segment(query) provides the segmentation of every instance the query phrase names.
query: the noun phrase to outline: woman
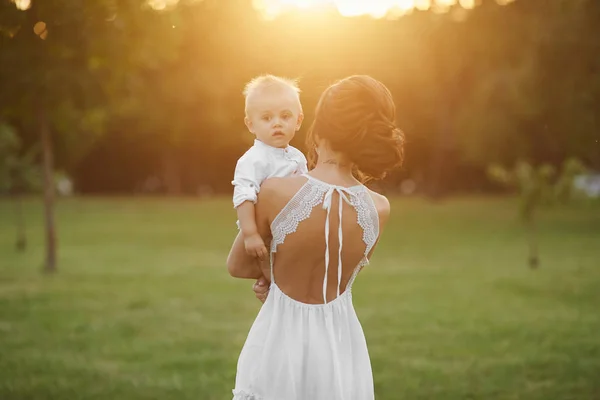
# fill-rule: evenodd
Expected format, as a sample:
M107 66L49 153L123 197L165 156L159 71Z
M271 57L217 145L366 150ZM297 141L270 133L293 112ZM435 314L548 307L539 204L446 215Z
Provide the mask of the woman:
M390 205L385 197L366 188L360 181L383 178L388 172L401 164L403 153L403 135L395 125L395 108L391 94L383 84L368 76L350 76L325 89L318 103L314 121L306 138L311 151L308 162L314 167L307 175L293 177L268 179L261 187L256 208L256 216L259 232L270 249L270 264L260 268L245 252L243 241L238 235L227 260L229 274L239 278L262 279L263 275L270 283L266 299L251 329L238 361L234 400L368 400L374 398L372 372L365 338L352 304L351 286L358 273L368 262L390 213ZM258 298L267 292L254 285Z

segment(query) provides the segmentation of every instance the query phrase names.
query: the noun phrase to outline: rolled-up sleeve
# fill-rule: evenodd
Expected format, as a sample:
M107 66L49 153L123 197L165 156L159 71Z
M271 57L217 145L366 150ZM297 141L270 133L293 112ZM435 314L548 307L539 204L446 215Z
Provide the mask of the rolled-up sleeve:
M236 165L234 176L232 183L234 187L233 204L235 209L244 202L249 201L256 203L258 194L260 190L260 185L266 178L266 173L264 164L265 160L261 159L260 155L248 152L239 159Z

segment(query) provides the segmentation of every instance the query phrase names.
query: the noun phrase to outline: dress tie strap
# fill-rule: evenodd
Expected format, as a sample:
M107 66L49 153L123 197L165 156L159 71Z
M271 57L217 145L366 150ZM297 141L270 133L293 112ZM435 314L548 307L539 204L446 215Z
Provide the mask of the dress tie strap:
M342 270L342 246L343 242L342 233L342 220L343 200L350 205L352 205L347 195L351 196L352 194L348 189L340 186L331 186L325 194L323 202L323 207L327 212L325 224L325 240L326 244L325 257L325 274L323 284L323 295L324 303L327 303L326 295L328 278L329 256L329 236L330 214L332 206L333 193L337 192L339 196L339 219L338 238L339 242L338 257L338 271L337 296L340 296L340 290Z

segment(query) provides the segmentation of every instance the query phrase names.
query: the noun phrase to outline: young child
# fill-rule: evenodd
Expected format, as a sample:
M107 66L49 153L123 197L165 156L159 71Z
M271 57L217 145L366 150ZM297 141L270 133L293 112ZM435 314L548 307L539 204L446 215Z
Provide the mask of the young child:
M303 116L299 95L300 90L294 81L271 75L264 75L254 79L247 84L244 91L245 99L245 123L250 132L256 136L254 144L237 162L233 181L234 189L233 201L238 217L238 225L243 236L247 253L261 260L265 259L268 253L264 243L257 230L254 207L261 184L265 179L273 177L284 177L307 172L307 160L299 150L288 144L300 128Z

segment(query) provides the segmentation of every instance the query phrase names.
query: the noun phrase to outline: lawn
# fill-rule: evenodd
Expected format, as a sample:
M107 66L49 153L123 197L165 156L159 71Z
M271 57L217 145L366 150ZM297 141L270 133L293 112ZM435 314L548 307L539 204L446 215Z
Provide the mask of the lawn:
M0 400L67 399L139 400L143 399L212 400L231 399L237 357L260 304L253 296L250 282L229 277L223 263L235 232L235 216L228 199L203 200L195 199L78 198L59 201L60 271L52 277L40 273L43 248L41 203L31 198L26 204L30 248L23 254L14 252L13 204L0 200ZM354 287L354 301L370 347L377 400L439 400L478 399L585 400L600 399L600 206L545 210L540 217L541 269L527 269L525 236L515 217L515 200L494 198L458 198L435 204L419 199L394 199L392 220L369 267L359 277Z

